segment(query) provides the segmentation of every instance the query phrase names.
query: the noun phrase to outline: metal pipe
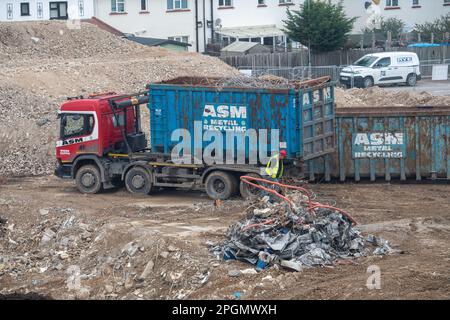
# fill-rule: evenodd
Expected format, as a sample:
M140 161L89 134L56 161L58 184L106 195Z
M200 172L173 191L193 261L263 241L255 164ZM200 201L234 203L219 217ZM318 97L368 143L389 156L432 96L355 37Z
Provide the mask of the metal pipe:
M211 42L215 41L214 40L214 15L213 4L213 0L210 0L210 4L211 18Z
M206 21L206 0L203 0L203 42L204 40L203 47L203 52L207 51L206 50L206 30L207 26Z
M195 0L195 22L196 38L196 51L199 52L199 46L198 39L199 41L198 32L198 0Z

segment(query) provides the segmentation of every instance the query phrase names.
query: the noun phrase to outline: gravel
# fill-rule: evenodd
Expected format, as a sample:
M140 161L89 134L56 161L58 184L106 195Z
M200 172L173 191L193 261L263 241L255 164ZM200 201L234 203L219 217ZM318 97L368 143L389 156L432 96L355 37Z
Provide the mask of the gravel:
M336 103L338 108L347 107L389 107L398 106L411 107L427 105L428 106L450 106L450 97L442 96L435 96L427 92L420 92L422 93L403 91L388 91L378 87L371 87L373 88L366 89L354 88L346 90L336 87L335 94Z
M174 52L161 48L146 47L108 33L89 23L81 23L81 29L68 29L64 22L56 21L36 22L0 23L0 59L2 63L0 67L0 114L3 122L0 128L0 176L29 176L49 174L53 173L56 161L54 152L58 131L57 112L59 105L65 101L68 96L86 95L94 92L104 92L131 93L145 90L146 84L185 76L234 76L239 72L217 59L193 53L181 52ZM145 133L149 131L148 110L143 108L143 127Z

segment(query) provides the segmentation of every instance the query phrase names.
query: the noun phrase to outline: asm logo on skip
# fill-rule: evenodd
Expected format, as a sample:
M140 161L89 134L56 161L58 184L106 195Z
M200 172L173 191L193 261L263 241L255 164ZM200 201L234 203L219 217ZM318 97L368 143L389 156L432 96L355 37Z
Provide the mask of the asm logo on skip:
M404 134L399 132L397 133L382 132L380 133L359 133L355 135L354 142L355 145L404 145Z
M247 117L247 108L246 106L224 105L205 105L204 109L204 113L203 116L206 117L227 118L231 118L246 119Z

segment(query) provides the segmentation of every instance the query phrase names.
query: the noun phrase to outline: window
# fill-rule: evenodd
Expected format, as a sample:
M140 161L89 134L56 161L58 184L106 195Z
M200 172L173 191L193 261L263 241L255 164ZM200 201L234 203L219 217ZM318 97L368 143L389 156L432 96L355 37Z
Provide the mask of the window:
M176 41L184 43L189 43L189 36L176 36L172 37L168 37L169 41L170 40Z
M219 7L231 7L232 5L232 0L219 0Z
M376 64L376 66L381 68L382 67L386 67L390 66L391 62L391 58L389 57L385 58L383 58L379 60Z
M21 12L21 16L30 16L29 4L28 2L26 3L22 3L20 4Z
M7 18L8 20L12 20L13 18L13 5L12 3L8 3L7 6Z
M173 10L188 9L188 1L186 0L167 0L167 9L169 10Z
M78 12L80 17L83 17L84 15L84 0L79 0L78 3Z
M49 3L50 9L50 19L68 19L67 4L67 2L51 2Z
M386 7L397 7L398 5L398 0L386 0Z
M73 137L79 137L88 135L92 133L94 126L94 119L93 115L79 114L64 114L61 119L61 139L65 139Z
M279 4L291 4L292 2L292 0L279 0Z
M413 0L412 3L413 6L415 6L419 5L419 0Z
M43 17L43 3L41 2L37 2L37 17L38 19L42 19Z
M125 124L125 113L124 112L116 114L116 116L113 115L112 118L114 128L115 127L124 126Z
M125 0L111 0L111 12L116 13L124 13L125 11Z
M375 62L377 58L372 56L371 56L368 55L361 58L354 63L354 65L359 66L367 67L371 66L373 62Z
M147 1L149 0L141 0L140 9L142 11L147 11L148 9L148 5Z
M262 6L266 5L265 0L258 0L258 6Z

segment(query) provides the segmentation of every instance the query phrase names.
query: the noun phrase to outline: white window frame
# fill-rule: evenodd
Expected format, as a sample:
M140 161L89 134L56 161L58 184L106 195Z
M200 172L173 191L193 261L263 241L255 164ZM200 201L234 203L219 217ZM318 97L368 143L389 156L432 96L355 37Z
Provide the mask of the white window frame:
M84 0L78 0L78 11L79 17L83 17L84 15Z
M36 15L37 19L43 19L43 2L37 2L36 7Z
M124 0L111 0L111 12L114 13L125 13L126 11L126 1ZM123 11L119 11L119 4L122 4L123 6ZM113 1L115 4L115 10L113 10Z
M7 3L6 5L7 13L6 11L7 19L8 20L13 20L14 14L14 8L13 3Z
M399 0L386 0L386 7L398 7L399 5ZM394 3L395 1L395 5Z
M173 37L168 37L169 40L177 41L182 43L186 43L189 44L189 36L171 36ZM184 41L185 40L187 41Z
M219 0L218 2L218 6L219 8L228 7L233 7L233 0Z
M185 10L189 9L189 0L168 0L167 9L169 11L181 10ZM170 1L172 8L170 8L169 3ZM185 4L187 5L183 6L183 2L187 3Z

